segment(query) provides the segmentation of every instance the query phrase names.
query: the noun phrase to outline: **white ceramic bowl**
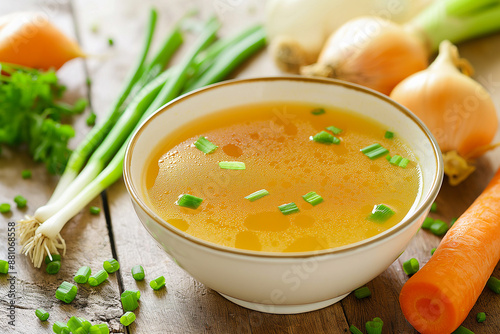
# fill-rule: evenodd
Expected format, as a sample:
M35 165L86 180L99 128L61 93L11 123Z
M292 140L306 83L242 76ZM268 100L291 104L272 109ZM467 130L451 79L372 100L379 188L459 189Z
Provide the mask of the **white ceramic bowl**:
M384 95L359 86L339 81L296 77L274 77L225 82L210 86L181 97L164 106L146 121L135 134L128 147L124 165L124 179L135 209L144 226L159 244L176 263L193 277L235 303L259 311L285 314L307 312L333 304L382 273L404 250L421 225L441 186L443 175L443 165L439 147L428 129L409 111ZM152 152L168 133L202 116L239 105L267 101L287 101L310 102L316 105L335 106L351 110L376 119L391 129L399 129L398 135L402 136L418 158L422 173L422 185L420 194L410 211L402 221L387 231L368 239L342 247L314 252L290 253L271 253L243 250L221 246L193 237L170 225L157 215L145 198L145 165Z

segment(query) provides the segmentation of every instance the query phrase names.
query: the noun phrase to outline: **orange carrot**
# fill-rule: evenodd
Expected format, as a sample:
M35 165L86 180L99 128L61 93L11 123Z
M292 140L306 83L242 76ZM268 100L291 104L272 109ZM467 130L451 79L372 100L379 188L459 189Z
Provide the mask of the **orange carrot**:
M472 205L455 223L442 240L439 246L427 264L408 280L403 287L399 297L400 305L406 318L417 331L424 334L444 334L453 332L465 319L480 295L500 258L500 168L488 186Z
M46 70L50 68L58 69L66 62L74 58L84 56L78 45L66 36L51 23L47 19L45 15L41 13L29 12L20 12L7 15L0 18L0 62L6 62L34 68Z

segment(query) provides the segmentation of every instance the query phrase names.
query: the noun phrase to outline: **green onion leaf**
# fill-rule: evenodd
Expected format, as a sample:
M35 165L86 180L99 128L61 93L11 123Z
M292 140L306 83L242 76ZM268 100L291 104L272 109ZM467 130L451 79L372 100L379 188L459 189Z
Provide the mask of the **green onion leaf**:
M371 145L370 145L359 150L361 151L361 152L366 154L367 153L379 148L382 147L380 144L376 143Z
M103 268L109 273L113 273L117 271L120 267L120 266L117 260L112 258L103 262Z
M403 268L404 272L408 275L412 275L416 273L419 269L419 263L417 259L413 258L411 258L411 259L404 262L403 264Z
M2 260L0 260L0 274L7 274L9 271L9 265L8 261Z
M434 212L433 213L437 212L437 203L435 202L433 202L430 209L430 212Z
M432 248L431 251L431 256L434 254L437 248Z
M45 264L48 264L53 261L61 261L61 255L59 254L50 254L50 257L48 254L45 258Z
M55 296L58 299L66 303L69 303L73 301L78 291L78 287L68 282L65 281L61 283L61 284L56 291Z
M261 189L245 197L247 199L252 202L253 202L267 195L269 195L269 192L265 189Z
M462 326L460 326L453 332L451 333L454 334L473 334L475 333L466 328Z
M326 129L337 135L341 133L342 131L342 129L340 129L334 126L328 126L330 127L326 127Z
M31 170L23 170L21 173L22 178L24 179L28 179L32 177L32 174Z
M150 282L150 287L154 290L158 290L164 286L165 286L165 280L164 276L160 276Z
M122 315L120 319L120 323L125 326L128 326L134 322L136 318L135 314L129 311L130 312L127 312L123 315Z
M88 278L88 282L90 286L97 286L104 282L108 277L109 276L107 271L105 270L100 270L100 271L93 275Z
M295 203L291 202L292 203L289 203L278 206L279 210L283 213L281 214L287 215L299 212L299 209Z
M135 280L138 281L142 281L145 277L145 273L143 267L140 265L135 265L131 270L132 275Z
M366 328L368 334L381 334L382 332L383 322L379 317L375 318L371 321L369 321L365 324L365 328Z
M406 168L410 161L410 160L406 158L402 158L400 162L399 163L399 167L404 168Z
M86 320L82 318L74 316L73 316L68 320L67 325L72 333L88 333L88 331L84 328L87 327L85 323Z
M91 326L89 330L89 334L109 334L110 332L108 325L104 323L100 324L98 324Z
M323 198L319 195L316 193L312 191L302 196L303 199L307 202L314 206L323 202Z
M59 334L70 334L70 328L64 323L59 321L55 321L52 327L54 333Z
M385 156L387 157L385 157L387 161L389 161L390 162L392 158L389 154L387 155Z
M325 109L321 108L315 108L317 109L313 109L311 112L311 114L316 115L320 115L325 113L326 112Z
M88 333L92 325L91 324L89 321L81 317L78 317L78 318L82 324L83 325L82 328L84 329L85 333ZM78 332L76 333L82 333L80 332L76 331Z
M2 214L9 213L11 209L11 208L10 204L6 203L2 203L1 205L0 203L0 213L4 213Z
M340 144L340 140L329 133L325 131L322 131L309 138L312 140L319 143L326 144Z
M394 133L390 131L386 131L384 137L387 139L393 139L394 137Z
M432 233L437 236L441 236L445 234L448 230L448 226L444 221L437 219L436 219L429 229L431 232Z
M203 201L203 199L189 194L183 194L178 197L178 200L174 203L179 206L193 209L197 209L201 204Z
M101 210L100 208L95 206L91 206L89 210L91 214L96 215L98 215L99 214Z
M486 314L483 312L479 312L478 314L477 312L476 319L478 323L480 323L484 322L486 319Z
M222 169L241 170L245 170L246 168L246 167L244 162L232 161L223 161L219 162L219 167Z
M17 195L14 199L14 201L16 204L18 208L25 208L27 204L27 199L25 198L21 195Z
M354 294L357 299L361 299L366 298L370 296L371 296L371 292L369 288L366 286L359 288L354 291Z
M349 330L352 334L363 334L356 326L352 325L350 325Z
M400 162L403 158L402 157L398 155L394 155L389 162L391 163L389 164L395 165L399 165Z
M199 138L194 144L195 147L204 153L207 154L213 153L218 147L218 146L209 141L206 137L202 136L199 137Z
M426 217L424 220L424 221L421 227L424 229L430 229L430 228L435 221L434 219L430 217Z
M383 147L381 147L367 153L365 153L366 156L372 160L379 158L389 153L389 150Z
M36 309L35 313L38 318L42 321L46 321L49 317L49 313L47 312L43 309Z
M493 276L488 279L487 284L488 288L492 291L497 294L500 294L500 280Z
M392 217L395 213L391 208L383 204L377 204L379 205L375 205L371 213L367 218L369 220L374 222L381 223L385 222Z
M88 280L91 274L91 268L88 266L83 266L81 267L80 267L74 277L74 281L77 283L83 284L87 283Z
M124 311L134 311L139 305L138 306L138 301L140 297L140 292L138 291L126 290L121 294L121 301Z
M60 270L61 266L61 262L59 261L52 261L46 265L46 272L51 275L53 275L57 274Z

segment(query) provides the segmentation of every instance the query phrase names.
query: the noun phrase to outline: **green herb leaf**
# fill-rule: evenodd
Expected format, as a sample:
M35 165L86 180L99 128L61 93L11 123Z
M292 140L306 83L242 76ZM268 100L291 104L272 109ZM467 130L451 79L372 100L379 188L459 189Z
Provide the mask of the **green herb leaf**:
M325 128L335 134L340 134L342 131L342 129L340 129L334 126L330 126Z
M312 191L302 196L303 199L307 202L314 206L315 206L323 202L323 198L319 195L316 193Z
M194 144L195 147L204 153L207 154L213 153L218 147L218 146L209 141L206 137L202 136L199 137L199 138Z
M269 192L265 189L261 189L245 197L247 199L252 202L261 198L269 194Z
M325 131L321 131L310 138L312 140L319 143L326 144L340 144L340 140L329 133Z
M377 204L379 205L375 205L371 213L367 218L369 220L374 221L372 222L382 223L386 221L394 215L395 213L392 209L387 206L383 204Z
M200 206L203 201L203 199L189 194L181 194L175 204L179 206L185 207L187 208L196 209Z
M219 162L219 167L222 169L241 170L245 170L246 168L246 166L244 162L230 161L223 161Z
M285 215L287 215L299 212L299 209L295 203L291 202L292 203L284 204L278 207L281 212Z

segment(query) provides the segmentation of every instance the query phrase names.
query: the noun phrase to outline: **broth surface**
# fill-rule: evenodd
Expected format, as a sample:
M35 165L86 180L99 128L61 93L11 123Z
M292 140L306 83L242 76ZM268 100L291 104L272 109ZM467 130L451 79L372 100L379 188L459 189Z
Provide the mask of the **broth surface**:
M381 233L401 221L413 204L420 190L420 170L415 156L398 136L398 129L388 129L376 122L355 113L330 107L305 104L277 102L251 105L222 111L199 119L167 135L148 162L144 180L148 199L159 216L172 225L193 236L216 244L243 249L272 252L296 252L326 249L354 243ZM389 150L391 156L397 154L412 161L406 168L392 165L383 157L371 161L359 150L377 142ZM343 130L337 137L342 141L339 145L313 142L310 137L332 125ZM376 223L367 219L376 204L385 204L395 211L394 215L384 223ZM177 206L176 202L180 194L190 194L204 199L201 206L196 210ZM219 148L212 154L204 154L192 145L200 136L204 136ZM246 164L246 170L226 170L219 168L219 161L240 161ZM321 195L325 201L315 206L308 203L301 196L312 191ZM277 207L293 201L300 209L298 213L283 215ZM267 189L270 194L251 203L244 197L261 189ZM320 115L312 115L311 110L321 106L326 112ZM393 139L383 138L387 130L396 132Z

